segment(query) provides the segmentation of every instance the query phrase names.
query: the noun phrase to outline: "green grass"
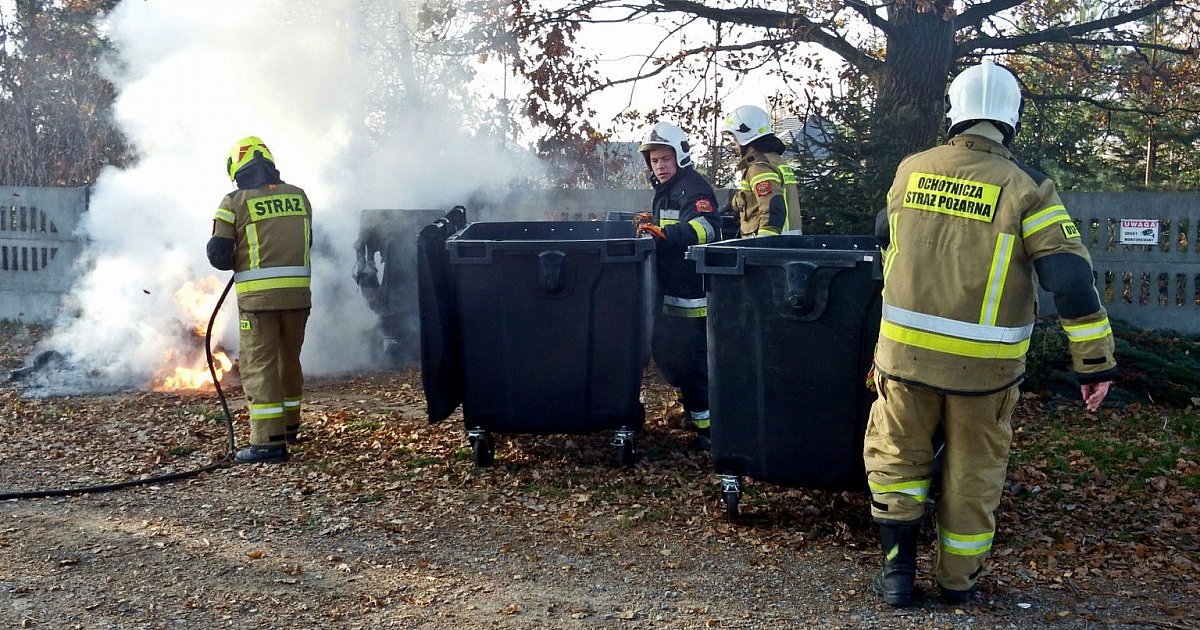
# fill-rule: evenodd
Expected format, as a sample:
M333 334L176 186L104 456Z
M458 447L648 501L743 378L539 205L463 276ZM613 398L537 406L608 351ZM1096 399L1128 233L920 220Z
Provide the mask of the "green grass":
M383 427L383 423L375 420L361 420L347 424L347 429L353 431L375 431Z
M1015 465L1035 465L1057 481L1083 483L1101 476L1130 490L1141 490L1151 479L1163 477L1174 479L1184 488L1200 489L1200 472L1178 462L1197 462L1200 457L1200 414L1189 410L1164 410L1160 407L1131 405L1123 409L1106 409L1094 417L1082 412L1074 405L1065 405L1025 420L1012 460Z
M1180 335L1170 331L1141 330L1115 318L1112 322L1115 340L1115 357L1119 366L1114 389L1109 399L1131 401L1152 402L1178 409L1185 409L1197 406L1193 402L1200 394L1200 335ZM1027 391L1057 391L1064 395L1070 394L1070 388L1062 377L1070 371L1068 344L1065 334L1057 322L1046 320L1037 323L1030 341L1026 380L1022 387Z

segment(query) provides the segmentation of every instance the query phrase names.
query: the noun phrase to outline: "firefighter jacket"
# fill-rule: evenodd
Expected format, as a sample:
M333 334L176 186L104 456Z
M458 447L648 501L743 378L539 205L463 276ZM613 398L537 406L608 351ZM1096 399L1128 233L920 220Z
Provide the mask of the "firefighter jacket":
M981 394L1005 390L1022 379L1035 316L1035 266L1044 286L1054 294L1075 370L1083 383L1110 380L1115 369L1114 344L1109 321L1094 287L1090 258L1078 230L1059 198L1053 180L1014 161L1013 155L1003 145L977 135L965 134L952 138L946 145L912 155L902 160L888 194L886 231L891 240L884 251L883 312L875 366L888 377L950 393Z
M226 195L221 201L215 214L213 237L233 239L233 270L239 309L247 311L306 309L311 306L310 281L311 205L304 191L299 187L281 182L251 188L239 189Z
M695 272L695 263L684 258L688 246L718 241L720 232L720 219L716 212L716 192L705 179L690 166L682 168L667 182L652 181L655 192L652 204L653 221L662 228L665 238L657 242L656 264L659 289L663 296L663 313L670 315L688 317L706 317L707 303L703 276Z
M731 202L739 222L740 236L778 234L786 230L800 230L802 221L799 206L799 194L795 174L779 154L771 152L761 152L752 147L746 147L744 156L736 167L740 174L740 189L735 193Z

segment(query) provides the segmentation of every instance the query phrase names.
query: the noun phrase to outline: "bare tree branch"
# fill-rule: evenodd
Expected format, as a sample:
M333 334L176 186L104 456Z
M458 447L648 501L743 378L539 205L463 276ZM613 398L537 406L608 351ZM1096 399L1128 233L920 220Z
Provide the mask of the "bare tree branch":
M998 13L1022 4L1026 0L992 0L981 4L975 5L959 14L954 21L957 30L973 27L979 27L985 19Z
M1192 55L1198 50L1194 48L1180 48L1162 44L1121 39L1095 38L1073 38L1066 43L1094 46L1132 47L1138 50L1155 50L1182 55Z
M1164 95L1163 86L1185 83L1192 59L1154 61L1164 55L1196 55L1198 45L1189 38L1156 38L1143 31L1144 20L1164 13L1175 30L1193 27L1199 17L1192 0L1104 0L1104 12L1093 11L1096 0L1067 0L1058 12L1043 13L1044 4L1025 0L976 0L957 4L963 11L954 16L949 0L848 0L776 3L688 0L541 0L547 8L523 12L521 26L535 32L519 41L538 64L524 70L543 89L534 105L552 113L544 116L556 138L572 134L570 107L612 87L661 82L671 94L692 93L683 104L671 98L644 117L664 113L707 120L720 106L705 80L715 68L726 68L737 76L776 62L785 83L796 74L784 67L810 45L826 49L847 64L837 75L870 95L838 113L853 122L859 150L856 162L863 173L862 188L874 196L891 184L886 175L904 155L936 142L947 72L983 50L1041 57L1040 68L1052 81L1032 87L1052 93L1033 96L1051 116L1053 125L1087 125L1086 119L1063 109L1086 109L1111 124L1118 142L1128 146L1142 116L1160 119L1177 135L1200 111L1190 85L1178 95ZM594 64L576 44L575 35L584 23L636 23L654 23L662 32L643 43L643 49L652 48L631 76L594 73ZM878 41L859 38L863 25L887 38L888 49L878 51ZM717 28L718 38L692 35L700 19ZM552 73L565 70L568 75L587 73L564 90ZM1078 8L1098 17L1079 24L1070 23ZM1084 85L1075 94L1057 95L1073 91L1071 78L1082 78ZM1120 49L1121 69L1110 63L1114 48ZM1192 164L1191 157L1175 158L1177 168ZM1074 162L1070 168L1085 180L1088 176ZM872 133L885 124L889 133ZM1050 160L1058 149L1045 149Z
M872 26L882 32L887 36L892 36L894 32L889 22L885 19L880 17L877 12L878 6L871 5L860 0L846 0L845 4L856 12Z
M1043 94L1031 93L1027 96L1033 101L1039 103L1064 102L1071 103L1086 103L1105 111L1114 112L1135 113L1153 117L1160 117L1172 114L1200 114L1200 108L1179 106L1162 108L1142 107L1136 107L1125 105L1120 105L1114 102L1084 95L1072 94Z
M573 7L568 7L547 15L546 19L530 21L530 25L536 27L554 23L565 24L576 26L583 24L601 24L624 23L632 22L642 15L647 15L652 11L643 6L622 4L605 7L610 3L602 0L593 2L586 2ZM605 19L583 18L574 18L566 17L588 12L597 8L620 8L629 10L624 16Z
M1111 28L1136 21L1154 14L1164 8L1175 5L1178 0L1154 0L1141 8L1106 18L1069 26L1047 29L1027 34L1003 37L981 35L958 43L955 47L955 57L962 57L973 51L983 49L1013 49L1042 43L1075 43L1084 41L1077 38L1090 33ZM1167 49L1180 54L1195 54L1196 48ZM1130 41L1121 45L1136 47L1144 45L1139 42ZM993 0L993 3L1001 3L1007 0Z
M840 36L828 31L820 24L800 14L756 8L721 9L690 0L654 0L655 7L648 10L666 13L677 12L694 15L714 22L745 25L771 29L784 29L792 32L794 37L780 41L814 43L826 48L841 57L848 63L865 73L873 72L882 62L866 54Z
M725 52L745 50L762 47L771 47L802 41L795 38L781 38L779 39L766 39L740 43L717 46L703 46L682 50L663 62L654 70L618 79L613 79L600 83L582 93L584 97L614 86L644 80L661 74L681 60L690 56L702 53Z

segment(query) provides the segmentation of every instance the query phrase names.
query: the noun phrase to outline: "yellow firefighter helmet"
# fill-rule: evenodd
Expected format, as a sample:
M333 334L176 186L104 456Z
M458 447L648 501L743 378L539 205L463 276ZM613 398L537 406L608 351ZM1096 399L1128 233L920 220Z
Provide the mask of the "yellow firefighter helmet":
M237 172L256 158L263 158L274 164L273 155L263 141L258 136L246 136L233 145L229 151L226 165L227 173L231 180L235 182Z

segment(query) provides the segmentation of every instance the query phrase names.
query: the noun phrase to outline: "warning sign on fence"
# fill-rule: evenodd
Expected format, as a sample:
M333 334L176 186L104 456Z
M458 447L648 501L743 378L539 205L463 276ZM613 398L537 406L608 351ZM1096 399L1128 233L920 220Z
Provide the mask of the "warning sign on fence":
M1119 243L1130 245L1157 245L1159 241L1159 219L1120 219Z

